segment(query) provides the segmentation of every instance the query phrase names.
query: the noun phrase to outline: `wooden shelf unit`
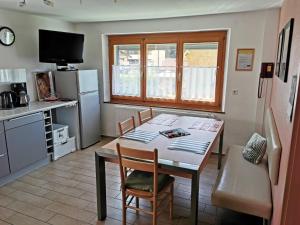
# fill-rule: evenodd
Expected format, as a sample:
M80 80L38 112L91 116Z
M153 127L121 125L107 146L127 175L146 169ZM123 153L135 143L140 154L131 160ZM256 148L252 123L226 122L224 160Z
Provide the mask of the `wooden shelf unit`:
M48 110L44 111L44 113L45 129L45 133L47 149L48 153L53 153L53 129L52 116L52 112L51 110Z

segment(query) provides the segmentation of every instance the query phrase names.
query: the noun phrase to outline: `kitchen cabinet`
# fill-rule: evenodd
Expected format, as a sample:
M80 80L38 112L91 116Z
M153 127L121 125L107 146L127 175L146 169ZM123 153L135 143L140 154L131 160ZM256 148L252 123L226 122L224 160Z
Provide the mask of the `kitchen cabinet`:
M9 164L7 152L5 137L4 130L3 121L0 121L0 178L3 177L4 177L10 174Z
M44 117L42 112L41 112L4 121L4 123L6 138L7 148L9 159L11 173L14 173L40 160L47 158L46 140L44 126Z

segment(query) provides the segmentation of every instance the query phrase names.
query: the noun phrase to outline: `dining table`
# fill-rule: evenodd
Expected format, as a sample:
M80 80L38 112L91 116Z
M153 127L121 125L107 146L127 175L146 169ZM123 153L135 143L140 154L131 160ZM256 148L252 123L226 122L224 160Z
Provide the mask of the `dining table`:
M105 220L107 215L106 190L106 175L105 168L106 162L118 163L118 158L116 146L117 143L125 147L143 150L149 150L158 149L158 156L159 170L157 172L181 177L191 179L191 190L190 225L196 225L198 222L199 182L201 173L208 163L210 155L218 148L218 169L221 169L224 128L224 121L214 117L196 116L180 116L172 114L159 114L159 115L137 127L132 132L148 132L155 135L146 141L143 141L124 136L117 138L95 151L96 178L97 198L97 210L98 220ZM180 142L185 143L206 143L204 151L190 151L190 149L171 148L170 146ZM189 135L177 137L172 136L168 137L162 135L163 131L168 131L175 129L180 129Z

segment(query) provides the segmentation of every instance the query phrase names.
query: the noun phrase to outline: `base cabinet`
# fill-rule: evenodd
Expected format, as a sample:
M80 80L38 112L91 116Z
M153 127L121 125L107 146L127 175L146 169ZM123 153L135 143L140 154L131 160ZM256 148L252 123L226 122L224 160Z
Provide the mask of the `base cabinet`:
M0 122L0 178L4 177L10 174L10 171L8 158L6 144L4 131L3 122Z
M44 119L42 113L39 113L31 115L10 120L4 122L5 128L7 147L9 158L10 167L11 173L14 173L25 167L30 165L40 160L47 158L46 140L45 136L44 125Z

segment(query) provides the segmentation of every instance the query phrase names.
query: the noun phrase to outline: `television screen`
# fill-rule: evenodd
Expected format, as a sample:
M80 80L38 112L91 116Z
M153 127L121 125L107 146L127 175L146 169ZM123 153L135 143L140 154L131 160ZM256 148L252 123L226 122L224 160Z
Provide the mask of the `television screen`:
M84 41L84 35L82 34L70 33L53 31L45 30L39 30L39 58L40 62L55 63L59 65L65 65L69 63L83 63L83 57L82 57Z

